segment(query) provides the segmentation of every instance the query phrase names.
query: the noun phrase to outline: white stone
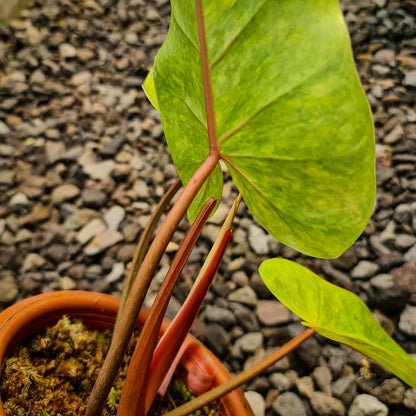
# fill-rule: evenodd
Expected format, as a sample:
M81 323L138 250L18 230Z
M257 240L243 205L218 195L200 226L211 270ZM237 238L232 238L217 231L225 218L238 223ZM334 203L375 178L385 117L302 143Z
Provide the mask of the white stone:
M114 205L105 212L104 216L104 220L107 225L109 229L117 230L121 222L124 220L125 216L125 209L118 205Z
M353 402L349 409L348 416L387 416L389 412L388 407L374 397L368 394L361 394L356 397Z
M249 404L255 416L264 416L265 414L265 401L262 395L255 391L248 391L244 393L245 397Z
M76 237L78 242L83 245L85 244L93 238L106 230L106 226L102 220L97 218L93 219L89 222L78 232L77 237Z
M124 275L125 267L123 262L118 262L113 265L111 272L107 275L105 279L107 283L112 283L117 281Z

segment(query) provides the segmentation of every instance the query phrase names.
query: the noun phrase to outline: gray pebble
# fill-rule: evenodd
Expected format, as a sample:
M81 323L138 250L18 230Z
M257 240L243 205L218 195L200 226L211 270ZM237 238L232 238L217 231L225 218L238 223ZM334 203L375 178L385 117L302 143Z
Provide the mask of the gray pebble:
M320 416L344 416L346 411L344 406L341 401L322 392L317 391L312 393L309 399L311 404L311 406L315 413Z
M354 279L367 279L375 275L379 269L378 265L372 262L364 260L362 260L355 266L351 273L351 277Z
M83 206L90 208L99 208L106 204L106 200L107 202L107 197L106 193L100 190L93 188L85 188L87 189L83 189L81 194Z
M253 289L249 286L247 286L238 289L232 292L228 295L228 300L231 302L237 302L243 305L245 305L251 307L255 307L257 303L257 296Z
M232 326L236 324L236 319L234 315L230 310L211 305L207 305L204 311L205 319L209 322L218 323L226 328L230 328Z
M332 376L331 372L329 368L325 366L318 366L320 367L316 367L312 373L312 376L318 388L323 392L329 395L331 395L331 386Z
M367 394L359 394L354 400L348 411L348 416L387 416L389 413L387 406L372 396Z
M269 254L269 248L267 235L263 229L254 224L251 224L248 230L248 241L250 246L255 253L260 256Z
M257 348L261 347L263 343L263 334L260 332L251 332L253 333L248 333L237 339L234 345L232 355L237 356L240 352L244 354L253 354Z
M407 305L405 309L400 316L399 327L403 332L411 336L416 336L416 306L413 306Z
M92 256L98 254L102 252L108 248L120 242L124 239L123 235L115 230L108 229L94 237L92 241L85 247L84 252L86 256Z
M274 411L280 416L308 416L304 405L299 397L295 393L291 392L284 392L276 398L272 405Z
M281 392L283 392L287 391L291 389L295 382L295 381L284 374L282 373L274 373L269 376L269 378L270 384L275 388Z
M349 374L339 379L332 383L331 387L333 395L341 400L345 405L349 405L353 400L356 396L357 392L357 385L356 378L354 374Z

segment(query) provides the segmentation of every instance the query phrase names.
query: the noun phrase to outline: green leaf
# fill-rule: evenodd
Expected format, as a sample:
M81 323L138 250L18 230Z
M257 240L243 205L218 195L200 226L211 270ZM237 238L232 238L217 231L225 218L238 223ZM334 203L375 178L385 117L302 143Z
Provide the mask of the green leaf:
M359 236L366 224L373 208L375 191L373 126L369 107L355 71L348 34L337 0L258 0L205 0L203 4L214 104L215 119L221 155L250 210L267 231L284 243L306 254L321 257L339 256ZM172 0L171 25L165 42L156 58L153 75L165 133L173 160L183 182L187 183L209 152L194 0ZM219 168L202 193L199 208L211 195L218 200L222 192L221 172Z
M260 274L270 291L293 312L303 320L303 324L313 329L318 333L326 337L349 346L354 349L373 359L414 388L416 388L416 362L385 332L359 297L348 291L331 284L302 266L285 259L270 259L262 263L259 270Z
M142 87L147 97L151 103L155 108L155 109L159 110L159 106L155 88L153 77L153 69L150 69L148 74Z

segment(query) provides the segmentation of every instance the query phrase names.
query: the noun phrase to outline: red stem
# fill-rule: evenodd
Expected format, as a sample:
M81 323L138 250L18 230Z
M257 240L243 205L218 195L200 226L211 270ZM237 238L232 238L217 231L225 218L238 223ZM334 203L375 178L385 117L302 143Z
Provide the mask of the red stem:
M209 146L209 154L207 158L190 180L166 218L149 249L137 274L141 279L136 278L127 299L123 313L113 334L113 340L110 346L108 354L89 398L85 416L98 416L102 414L102 410L127 348L140 309L156 268L173 234L182 218L204 183L216 166L220 159L219 147L216 133L213 100L203 18L202 4L200 0L196 0L196 8L200 47L201 64L206 112Z
M187 299L181 310L161 339L153 355L150 367L148 385L146 391L146 411L148 410L164 377L186 337L193 323L218 269L231 236L231 231L228 231L224 236L216 253L199 282L198 287L194 289L192 299Z
M219 153L219 148L216 130L214 109L212 89L207 48L202 5L200 0L196 0L196 12L197 18L200 49L200 54L202 73L204 92L205 107L206 111L207 125L210 153L217 154Z
M168 272L153 304L148 317L143 327L136 345L129 367L126 379L123 388L118 410L120 414L126 414L130 413L139 416L145 416L145 400L144 402L145 390L149 389L148 371L152 355L160 330L161 325L170 299L175 285L204 225L216 203L215 199L210 199L204 206L182 243L172 262Z
M211 402L221 397L257 376L283 357L287 355L316 333L313 329L308 328L284 345L264 359L254 365L248 369L233 377L227 381L185 404L167 413L166 416L183 416L191 414Z
M115 330L108 354L98 377L88 401L85 416L96 416L101 415L107 397L124 356L146 293L156 268L173 234L196 195L219 161L218 155L210 154L190 180L171 209L150 247L137 274L140 278L136 278L126 302L125 307L118 326Z

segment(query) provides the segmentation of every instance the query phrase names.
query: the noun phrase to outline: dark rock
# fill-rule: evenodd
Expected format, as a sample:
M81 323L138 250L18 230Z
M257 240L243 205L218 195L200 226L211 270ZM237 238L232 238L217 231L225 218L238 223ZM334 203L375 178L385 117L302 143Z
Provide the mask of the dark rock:
M208 304L204 311L205 319L209 322L215 323L219 324L225 328L229 328L236 324L236 319L234 315L231 311L227 309L209 305Z
M123 143L125 139L123 137L119 137L105 142L100 152L103 156L115 156L118 151Z
M317 366L319 360L320 354L320 350L318 342L315 338L310 338L302 344L295 350L293 354L294 362L294 368L304 371L306 369L310 370Z
M346 351L340 348L329 346L325 349L325 353L328 358L328 364L334 376L337 377L340 375L343 369L347 362L347 355Z
M370 282L374 289L374 305L381 310L389 312L396 312L402 310L406 304L409 297L408 292L396 284L392 275L388 274L380 274L371 279Z
M60 263L68 259L69 259L69 253L67 249L67 246L63 244L51 244L45 251L45 256L55 263Z
M250 286L253 288L259 299L270 299L274 298L270 291L267 287L258 273L253 273L250 279Z
M23 261L23 256L15 246L0 246L0 265L7 269L18 269L21 265Z
M347 406L349 406L357 394L357 383L356 378L354 374L349 374L333 382L331 386L333 395L338 398Z
M255 314L253 311L237 303L230 303L230 309L233 311L239 325L246 331L254 332L259 330L259 324Z
M207 344L212 350L214 353L220 357L224 355L228 349L229 343L229 335L226 330L221 327L220 325L216 324L208 324L206 327L205 336L205 340Z
M395 378L391 378L384 381L378 386L374 388L371 392L371 394L381 401L387 404L393 405L397 405L403 403L404 396L406 389L403 383Z
M84 206L90 208L100 208L106 203L107 197L106 193L100 190L92 188L87 188L82 191L82 201Z
M380 270L387 271L391 270L391 268L395 267L403 263L403 256L400 252L396 251L391 251L391 252L384 254L381 255L377 260L377 261L378 266L379 264Z
M82 264L76 264L72 266L67 270L67 275L76 280L79 280L83 278L86 270L86 266Z
M416 263L407 263L400 267L392 270L391 273L393 277L394 283L404 290L409 293L416 293Z

